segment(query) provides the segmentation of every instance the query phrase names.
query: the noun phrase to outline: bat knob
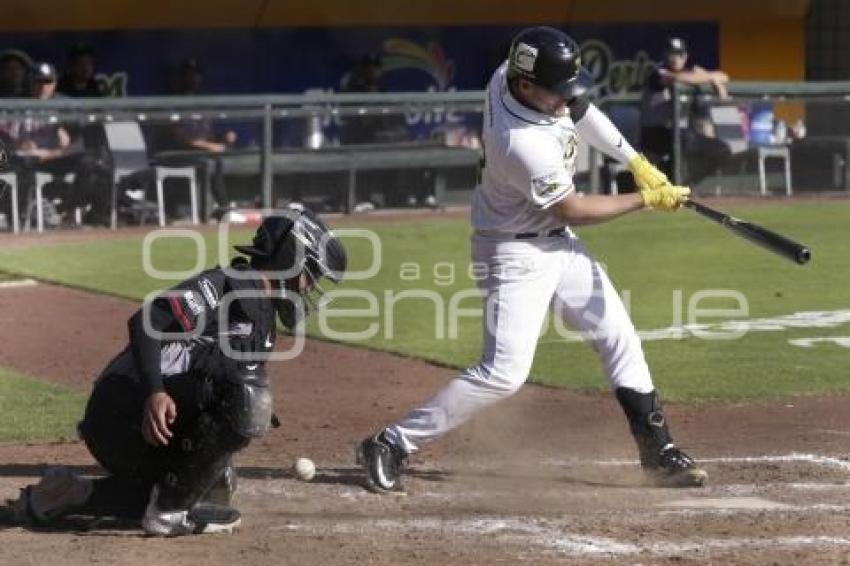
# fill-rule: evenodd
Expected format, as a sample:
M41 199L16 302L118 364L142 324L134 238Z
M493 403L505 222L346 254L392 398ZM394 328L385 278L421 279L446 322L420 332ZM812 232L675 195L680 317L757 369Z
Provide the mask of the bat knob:
M797 263L801 265L805 264L809 262L811 258L811 254L810 249L806 247L802 247L797 253L795 258Z

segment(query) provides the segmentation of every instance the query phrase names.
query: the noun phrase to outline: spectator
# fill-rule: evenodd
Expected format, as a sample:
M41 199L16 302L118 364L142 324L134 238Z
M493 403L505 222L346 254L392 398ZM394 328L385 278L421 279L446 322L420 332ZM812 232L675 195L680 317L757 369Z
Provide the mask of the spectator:
M688 62L687 45L683 39L674 37L667 40L665 60L657 65L648 77L641 104L641 146L647 157L668 175L672 177L673 161L673 84L677 82L696 87L709 84L719 98L728 98L726 87L730 77L720 70L710 71ZM688 182L694 183L716 170L729 155L729 150L725 143L715 138L706 108L696 102L692 109L688 128L683 128L683 123L678 124L682 131L683 154L689 170ZM687 120L687 116L683 112L683 119Z
M237 134L230 129L220 137L216 137L212 122L207 119L198 119L174 123L171 129L176 147L173 149L196 149L216 153L222 153L237 141ZM203 75L202 70L197 60L192 57L182 62L175 79L174 94L190 96L201 94Z
M59 81L58 92L70 97L101 97L106 95L106 89L104 84L95 78L95 51L90 47L83 44L76 44L69 50L66 71Z
M64 126L40 120L28 118L18 123L18 128L15 147L19 155L25 155L37 161L46 161L65 155L71 143L71 138L69 132ZM55 69L50 63L41 62L34 65L32 76L31 96L39 100L48 100L56 96L57 78Z
M25 98L29 96L29 84L28 80L30 71L33 65L32 61L27 54L21 51L13 49L11 49L0 52L0 97L5 98Z
M44 192L46 200L59 202L59 212L68 214L77 208L87 210L87 221L107 222L110 208L109 175L108 167L99 155L84 151L80 140L74 141L66 126L43 120L27 119L17 123L18 129L11 131L18 163L24 172L25 186L33 187L35 171L52 174L56 180L45 187ZM55 68L50 63L41 62L34 65L32 75L32 97L39 100L48 100L57 96L57 76ZM63 179L69 172L74 174L73 184L68 185Z
M345 116L340 132L340 141L343 145L360 144L391 144L410 140L410 135L404 116L398 113L384 114L371 113L358 116ZM399 189L387 191L380 189L371 194L383 193L381 204L387 206L414 206L421 202L436 202L425 182L426 171L399 170L397 171L375 171L361 174L363 180L357 184L369 191L370 187L380 188L391 186ZM380 54L370 54L361 58L348 73L344 75L340 81L340 91L346 93L378 93L383 91L380 82L383 71L383 61ZM373 202L364 202L357 205L375 206Z
M158 150L175 151L195 151L199 154L189 157L178 157L177 161L187 162L197 168L204 193L204 217L209 216L208 195L214 199L217 207L224 207L228 205L228 199L223 177L221 160L214 155L227 151L237 140L236 132L229 130L217 137L212 121L205 118L177 121L161 129L157 145ZM202 93L203 74L201 66L195 58L188 58L179 65L173 84L173 94L189 96Z
M391 143L408 140L409 135L403 116L399 114L378 115L350 116L345 118L339 141L345 144L370 143ZM346 93L377 93L382 91L379 83L382 72L382 60L379 54L371 54L362 58L340 81L340 91Z

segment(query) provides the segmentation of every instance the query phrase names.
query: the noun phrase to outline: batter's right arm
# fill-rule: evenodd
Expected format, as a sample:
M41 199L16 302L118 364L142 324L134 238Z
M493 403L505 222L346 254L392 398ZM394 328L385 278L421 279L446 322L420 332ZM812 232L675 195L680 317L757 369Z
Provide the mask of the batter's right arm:
M584 225L601 223L646 207L662 210L671 211L677 210L685 201L690 193L690 188L669 185L648 191L619 195L583 195L572 192L552 207L553 213L562 221L569 225Z
M572 192L552 207L552 211L560 221L572 226L595 224L604 222L643 208L644 204L639 194L634 193L611 196L603 195L583 195Z

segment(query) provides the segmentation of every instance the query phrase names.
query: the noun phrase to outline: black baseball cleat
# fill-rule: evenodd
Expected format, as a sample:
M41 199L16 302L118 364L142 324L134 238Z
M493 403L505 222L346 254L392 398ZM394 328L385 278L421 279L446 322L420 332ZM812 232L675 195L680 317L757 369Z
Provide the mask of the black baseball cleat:
M655 484L664 487L702 487L708 481L708 474L696 464L694 460L676 447L671 436L656 392L642 393L626 388L618 388L615 393L626 415L639 452L641 466L652 479Z
M373 492L380 493L403 490L400 474L407 462L407 454L388 442L382 432L361 442L357 449L357 463L363 467L366 475L366 487Z
M670 444L664 447L656 455L647 455L641 454L641 466L650 477L656 485L663 487L701 487L705 485L708 479L708 473L697 465L694 460L674 445Z

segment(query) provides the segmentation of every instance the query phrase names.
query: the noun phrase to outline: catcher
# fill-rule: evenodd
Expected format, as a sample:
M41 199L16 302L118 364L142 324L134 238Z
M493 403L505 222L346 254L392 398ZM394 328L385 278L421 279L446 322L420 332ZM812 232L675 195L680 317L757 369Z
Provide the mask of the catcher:
M276 339L275 313L285 327L295 329L321 290L317 282L324 277L339 283L348 264L344 247L323 222L309 211L292 205L283 215L267 217L258 229L251 246L235 246L242 254L227 268L218 267L203 272L155 298L129 319L129 344L102 372L89 399L78 431L90 452L109 474L99 479L83 478L65 467L49 468L39 483L24 488L16 501L8 502L14 521L45 525L69 515L141 519L141 526L148 534L168 536L232 531L240 522L240 513L229 504L237 484L231 457L267 430L273 418L271 396L265 366Z

